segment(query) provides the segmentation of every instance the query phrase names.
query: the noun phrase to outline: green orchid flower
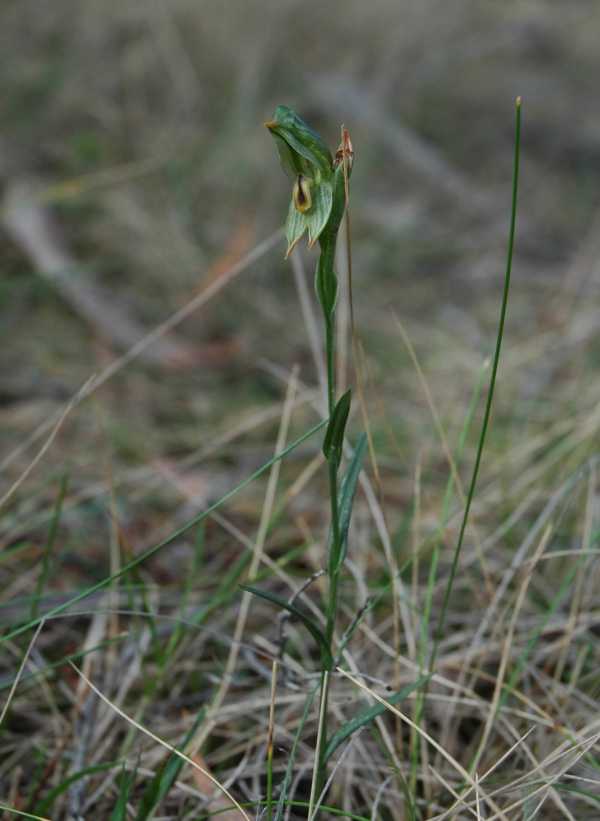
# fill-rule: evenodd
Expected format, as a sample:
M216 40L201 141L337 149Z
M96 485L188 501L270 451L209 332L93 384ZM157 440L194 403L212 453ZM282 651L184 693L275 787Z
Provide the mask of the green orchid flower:
M308 243L311 248L331 222L332 216L338 216L336 230L344 208L343 183L343 169L321 137L300 118L292 109L281 105L276 108L274 118L265 124L275 140L283 169L294 181L292 196L286 221L287 257L305 234L308 233Z

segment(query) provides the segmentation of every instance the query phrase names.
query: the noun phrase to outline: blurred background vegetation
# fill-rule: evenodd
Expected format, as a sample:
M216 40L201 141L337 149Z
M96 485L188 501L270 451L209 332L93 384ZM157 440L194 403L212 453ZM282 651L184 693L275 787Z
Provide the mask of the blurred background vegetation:
M508 343L513 349L547 331L561 330L521 368L513 399L526 401L528 421L544 411L545 400L556 397L555 378L569 379L583 353L596 364L591 335L565 351L590 323L598 293L596 227L600 173L600 113L597 106L600 12L596 3L513 2L490 4L431 0L411 4L386 0L334 2L248 0L147 2L5 0L2 11L3 64L0 175L5 194L15 200L15 188L31 181L73 262L69 278L103 289L98 314L112 308L132 320L131 338L160 322L283 222L289 192L262 124L280 101L293 106L336 146L342 121L350 128L357 156L352 185L353 252L357 316L380 391L390 390L393 415L399 428L423 398L407 385L406 358L390 320L392 308L401 316L435 376L443 380L445 410L464 397L457 375L490 352L508 218L514 97L524 97L523 188ZM256 364L264 357L286 367L300 361L305 380L313 376L289 266L283 262L280 245L176 331L195 365L176 368L161 360L125 369L94 401L104 415L79 414L61 441L60 456L97 463L89 438L83 454L77 437L100 436L115 458L135 463L187 449L245 406L263 403L282 389ZM6 449L79 388L86 378L129 345L96 320L38 271L30 250L5 229L2 246L3 422Z
M4 493L20 478L53 428L49 425L92 374L101 374L147 333L218 281L284 223L290 191L263 123L279 102L292 106L335 147L342 122L350 129L355 151L351 204L355 315L366 358L367 402L391 528L400 531L413 502L415 465L421 472L423 529L434 529L448 471L423 392L395 320L399 317L414 346L450 442L455 443L483 362L493 350L509 218L515 96L523 96L522 176L513 285L490 444L484 462L483 485L498 482L479 518L494 526L519 502L510 493L525 469L571 435L572 448L537 474L540 500L596 450L600 360L599 317L600 301L600 7L596 0L483 3L472 0L329 0L145 0L3 0L0 15L2 49L0 163L2 210L0 257L0 418ZM59 548L47 583L56 594L106 576L115 516L125 553L146 548L256 468L272 453L287 376L295 363L308 386L317 379L292 270L280 239L209 301L123 367L69 413L51 446L4 507L0 536L11 557L0 569L8 600L32 592L60 479L69 477ZM177 584L182 545L154 563L156 580ZM262 498L257 488L234 505L239 526L257 522ZM295 509L310 519L321 500L311 490ZM294 417L298 434L316 419L303 410ZM298 534L289 521L278 537L287 546ZM302 249L309 290L315 256ZM245 432L232 444L228 436L240 426ZM526 516L516 534L531 526Z

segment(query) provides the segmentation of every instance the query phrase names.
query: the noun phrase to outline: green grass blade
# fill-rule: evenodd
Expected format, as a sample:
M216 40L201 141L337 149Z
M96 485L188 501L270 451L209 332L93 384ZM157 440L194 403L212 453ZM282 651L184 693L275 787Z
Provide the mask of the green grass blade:
M331 737L328 742L324 752L324 760L327 761L344 741L350 737L356 731L372 722L380 715L386 712L387 708L385 705L379 703L363 711L340 727ZM393 704L399 703L406 699L410 694L422 686L430 677L430 675L424 675L411 684L407 685L396 693L386 697L386 700Z
M48 792L49 793L32 808L36 814L45 815L51 812L55 800L67 790L74 783L87 776L115 768L120 762L115 761L111 762L107 762L83 768L64 779L61 783Z
M323 664L325 669L331 669L333 663L333 659L325 636L317 624L305 613L297 607L278 596L269 592L253 587L244 585L240 585L241 589L251 593L284 609L300 621L312 635L319 647Z
M110 817L110 821L127 821L128 814L127 807L131 791L135 781L137 768L131 771L123 770L120 781L118 798Z
M566 597L571 591L571 586L578 571L588 558L584 555L576 562L562 582L556 594L551 601L543 616L525 647L515 662L513 670L505 685L497 707L497 712L504 706L510 693L514 690L529 657L539 641L550 620Z
M299 742L315 698L319 685L316 685L308 695L302 716L299 723L289 755L285 775L282 783L274 821L282 821L287 803L287 795L292 779L293 771Z
M135 821L147 821L172 787L186 761L181 757L171 753L147 786L143 794ZM183 751L192 738L198 727L205 717L206 708L202 708L180 746Z
M50 566L50 558L55 542L59 524L62 513L63 504L66 494L68 483L68 476L64 475L61 481L58 494L53 512L43 556L42 567L36 585L31 607L31 619L36 619L39 611L39 602L43 592L49 574Z
M320 804L320 809L321 811L334 817L347 818L351 821L372 821L371 816L370 818L335 807L324 804ZM309 807L309 803L305 801L298 801L287 802L289 806L306 809L308 811Z
M273 770L274 748L275 716L275 709L277 685L278 663L275 658L272 663L271 680L270 702L268 726L266 751L267 787L266 795L267 803L267 821L272 821L273 817Z
M367 817L333 806L322 804L320 807L322 811L328 813L331 817L351 819L349 821L373 821L372 816ZM193 819L193 821L212 821L227 813L231 813L231 807L227 806L201 815ZM265 799L252 801L240 802L240 806L244 809L259 808L267 806ZM309 810L309 802L298 800L284 802L284 807L295 807ZM258 811L256 817L260 819L263 817ZM284 817L281 815L279 821ZM48 821L45 818L41 821ZM303 817L307 817L305 812Z
M593 793L591 790L587 790L577 786L568 784L563 784L559 782L554 782L552 785L554 789L574 795L589 799L597 806L600 812L600 797L597 793Z
M130 634L123 633L112 638L104 640L84 650L79 650L64 656L55 661L49 662L32 672L24 674L19 681L19 692L22 694L27 693L30 688L39 686L39 680L48 675L53 671L63 666L70 661L75 661L93 653L125 640ZM0 692L12 686L12 679L7 679L4 681L0 682Z
M34 821L52 821L49 818L31 814L25 811L22 811L0 803L0 810L6 813L11 813L19 817L30 819L34 819Z
M282 451L274 456L249 476L225 494L216 502L157 544L148 549L126 564L116 572L84 590L66 602L50 610L46 613L14 629L0 639L1 644L37 626L42 619L48 619L66 611L72 606L93 593L108 586L111 582L129 572L140 564L177 539L195 525L202 521L267 471L276 462L282 459L319 431L329 422L326 418L320 422L293 442Z

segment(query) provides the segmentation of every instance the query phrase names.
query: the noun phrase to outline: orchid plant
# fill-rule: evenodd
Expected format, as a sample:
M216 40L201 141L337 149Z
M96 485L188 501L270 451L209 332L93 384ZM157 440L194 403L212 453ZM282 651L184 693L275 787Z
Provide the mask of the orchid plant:
M327 561L328 587L322 668L319 726L311 802L312 808L324 787L326 771L327 725L327 705L330 673L334 663L333 645L338 605L338 582L345 555L350 516L365 443L362 436L340 490L338 483L345 429L351 402L350 389L337 400L335 376L335 312L338 294L338 282L334 267L337 237L348 201L349 180L353 163L353 149L347 130L342 128L342 141L334 156L321 137L290 108L278 105L273 119L265 123L276 143L283 168L294 183L286 223L287 257L307 233L309 248L319 243L320 251L315 274L315 289L323 312L327 366L327 388L329 420L323 443L323 452L328 465L331 524Z

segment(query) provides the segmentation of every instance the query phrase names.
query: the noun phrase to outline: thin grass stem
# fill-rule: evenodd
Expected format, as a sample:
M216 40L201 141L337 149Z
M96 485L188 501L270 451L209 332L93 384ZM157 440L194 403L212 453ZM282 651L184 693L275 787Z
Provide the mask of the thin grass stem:
M275 697L277 684L278 661L275 659L272 664L271 689L267 745L267 821L272 821L273 815L273 748Z

